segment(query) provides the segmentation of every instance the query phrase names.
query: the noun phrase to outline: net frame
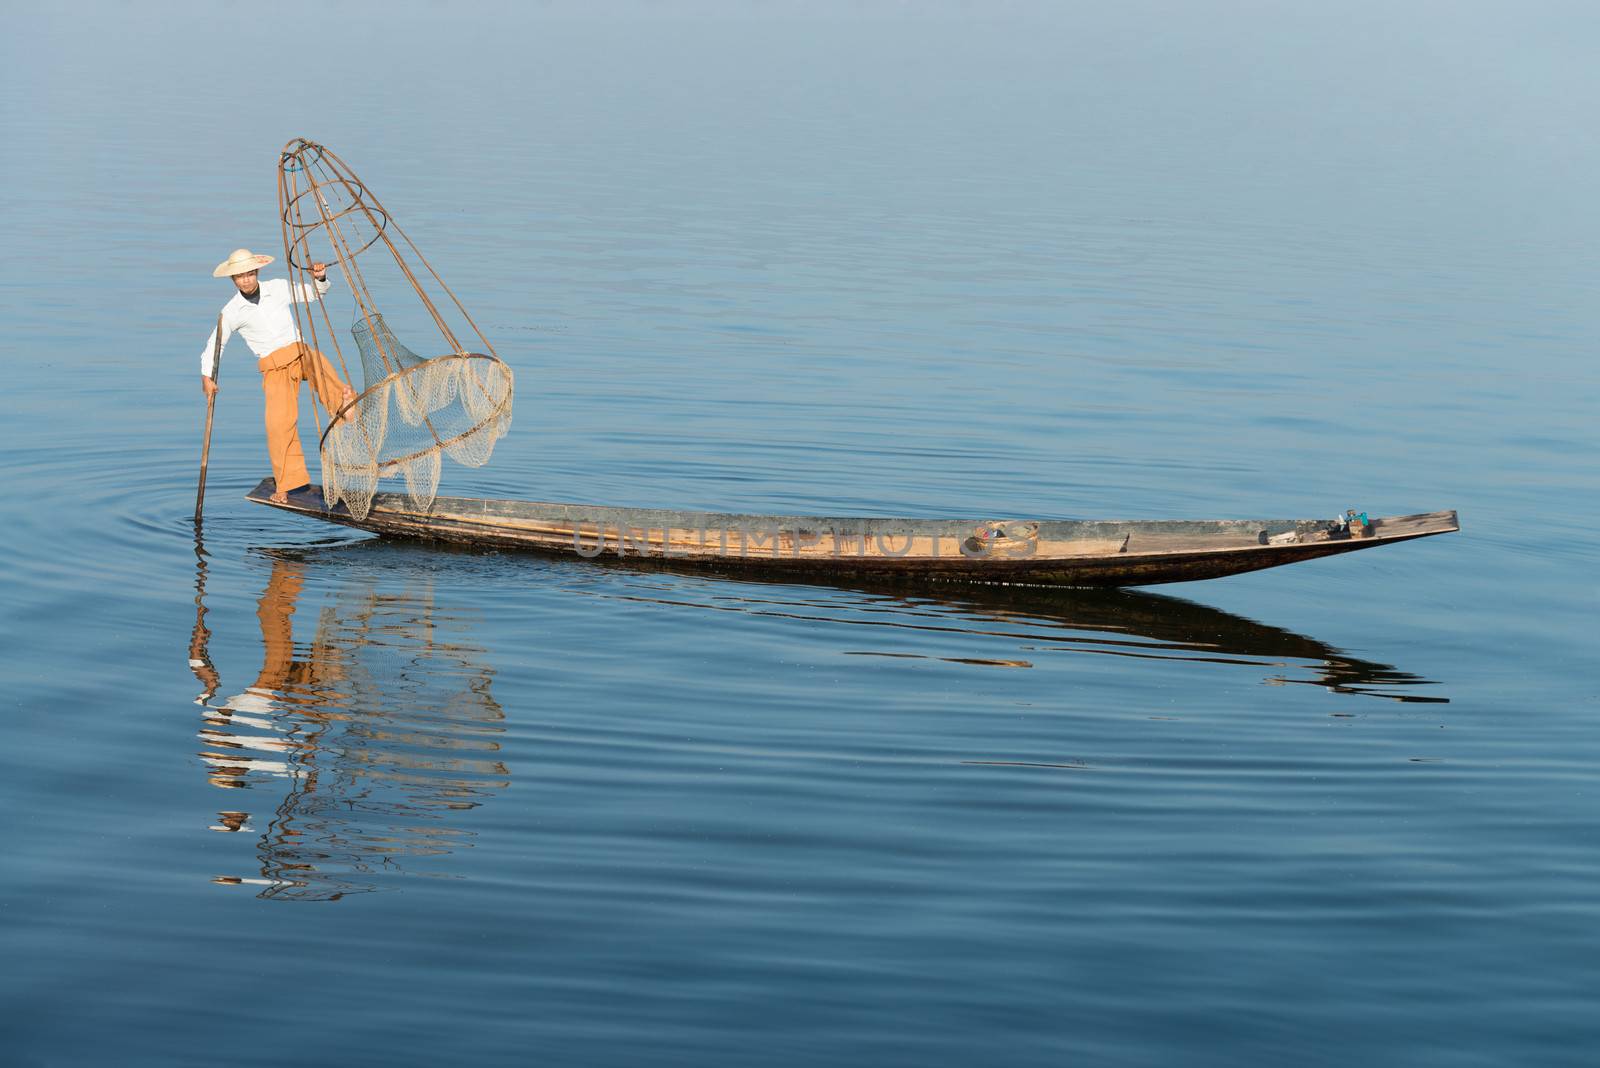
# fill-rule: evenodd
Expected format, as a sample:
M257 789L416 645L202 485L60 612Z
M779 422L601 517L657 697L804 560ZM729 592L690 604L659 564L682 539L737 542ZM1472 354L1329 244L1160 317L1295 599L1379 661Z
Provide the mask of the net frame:
M357 304L357 318L364 326L386 376L362 389L336 410L329 410L324 430L316 390L311 390L324 474L324 500L332 508L341 499L356 518L363 518L370 506L377 478L404 475L413 505L429 510L437 488L440 453L474 466L486 462L496 440L510 427L513 374L457 296L353 169L327 147L302 137L290 140L279 155L278 204L286 265L292 292L315 292L310 264L320 260L339 268ZM401 346L387 327L356 258L364 254L387 254L436 328L446 351L419 364L401 361ZM379 403L386 406L395 390L407 391L401 397L402 410L422 412L421 421L433 443L402 456L384 456L385 427L354 417ZM320 294L311 302L290 304L300 336L306 344L327 356L332 355L347 383L355 382L330 311ZM439 378L445 378L443 390L478 389L480 396L463 405L476 421L464 431L438 428L427 418L427 396L440 392ZM335 451L366 453L369 460L356 481L365 487L348 493L350 479L341 477L341 458L330 454L330 439ZM441 309L452 306L483 351L469 351ZM314 256L311 242L315 236L327 241L328 257ZM342 462L343 474L353 474L350 462ZM496 394L485 383L504 383ZM335 434L341 426L351 426L351 434ZM466 449L463 440L484 435ZM490 361L486 368L471 361Z

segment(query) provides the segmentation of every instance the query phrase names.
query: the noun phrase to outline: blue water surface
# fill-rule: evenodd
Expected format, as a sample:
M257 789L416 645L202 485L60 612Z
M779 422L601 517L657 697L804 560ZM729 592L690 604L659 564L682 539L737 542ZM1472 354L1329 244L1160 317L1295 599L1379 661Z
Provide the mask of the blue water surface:
M6 1064L1591 1065L1599 1048L1600 910L1597 463L1600 21L1588 4L361 4L12 6L3 15L0 312L6 349L3 601L5 744L0 747L0 1061ZM227 287L210 269L239 245L282 256L274 166L293 136L332 146L378 194L517 371L516 423L484 469L446 468L443 493L756 513L1123 518L1282 518L1460 509L1461 534L1216 582L1112 593L884 589L749 581L385 542L244 502L266 467L253 363L238 340L225 353L202 536L191 523L204 411L198 356Z

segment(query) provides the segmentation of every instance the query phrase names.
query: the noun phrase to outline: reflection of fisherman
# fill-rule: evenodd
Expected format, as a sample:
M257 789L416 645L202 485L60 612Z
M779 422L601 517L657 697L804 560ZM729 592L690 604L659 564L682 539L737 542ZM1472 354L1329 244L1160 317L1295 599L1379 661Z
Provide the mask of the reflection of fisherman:
M200 733L212 744L231 749L244 748L287 754L295 748L272 718L283 708L279 694L299 692L308 712L322 701L319 689L343 676L341 659L319 642L309 659L296 660L291 620L305 583L302 566L280 558L273 561L271 576L257 607L264 656L258 679L242 693L229 698L213 711L221 714ZM231 759L219 753L202 754L212 765L211 781L218 786L239 786L249 771L289 774L291 770L285 762ZM246 734L236 728L251 727L259 734Z
M315 696L325 684L343 677L339 656L322 641L316 641L308 659L296 661L292 624L292 617L305 583L304 567L299 562L274 558L268 583L257 606L263 647L263 665L251 691L266 694L294 689Z
M286 279L258 282L257 270L273 261L273 257L238 248L213 271L214 277L230 277L238 291L221 310L222 346L237 330L257 357L265 399L265 421L268 449L275 485L272 500L283 504L288 491L307 486L310 480L297 430L299 384L308 378L329 413L335 412L354 395L319 351L304 344L296 325L291 304L314 302L327 293L331 285L326 276L326 263L317 262L310 265L315 286L292 287ZM218 339L214 330L201 356L202 384L208 397L218 390L214 360Z
M449 855L473 834L447 821L446 813L473 808L508 781L495 736L505 715L490 694L489 673L471 661L472 648L438 641L430 599L411 593L388 597L364 589L315 615L315 637L296 640L293 624L309 579L304 561L274 556L269 579L258 604L262 658L260 672L243 692L205 708L199 755L213 786L240 790L280 780L285 791L259 828L245 809L220 811L212 830L256 835L260 877L218 876L215 882L263 886L262 896L310 900L336 899L345 893L374 890L373 871L401 871L404 858ZM191 660L206 660L202 636L191 648Z

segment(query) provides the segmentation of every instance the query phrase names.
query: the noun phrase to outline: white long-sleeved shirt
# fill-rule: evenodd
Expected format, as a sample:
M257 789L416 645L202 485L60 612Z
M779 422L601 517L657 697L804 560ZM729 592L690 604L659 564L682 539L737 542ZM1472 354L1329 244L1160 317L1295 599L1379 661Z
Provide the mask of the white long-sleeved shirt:
M301 285L297 294L292 294L290 283L284 279L272 279L259 282L259 301L251 301L239 292L223 307L221 319L222 331L221 343L224 347L236 330L259 359L282 347L302 339L297 330L291 305L295 303L311 303L329 291L331 280L315 281L315 286ZM201 374L207 377L215 377L214 353L218 351L216 329L209 335L201 357Z

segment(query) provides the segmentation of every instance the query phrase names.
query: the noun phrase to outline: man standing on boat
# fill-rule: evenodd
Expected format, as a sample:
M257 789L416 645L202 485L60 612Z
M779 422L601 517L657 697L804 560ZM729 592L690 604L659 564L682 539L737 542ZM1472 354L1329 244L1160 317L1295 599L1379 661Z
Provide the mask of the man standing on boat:
M239 248L214 270L213 277L230 277L238 291L223 307L221 315L221 346L237 331L257 357L265 402L265 428L274 484L273 502L286 503L288 492L308 485L310 480L297 430L299 383L308 379L330 415L353 398L353 392L320 352L305 344L297 328L291 304L310 304L329 292L331 285L326 276L326 263L311 264L314 287L301 285L296 293L285 279L258 281L258 270L274 261L274 257ZM201 355L202 385L208 398L217 392L215 354L221 350L214 330Z

